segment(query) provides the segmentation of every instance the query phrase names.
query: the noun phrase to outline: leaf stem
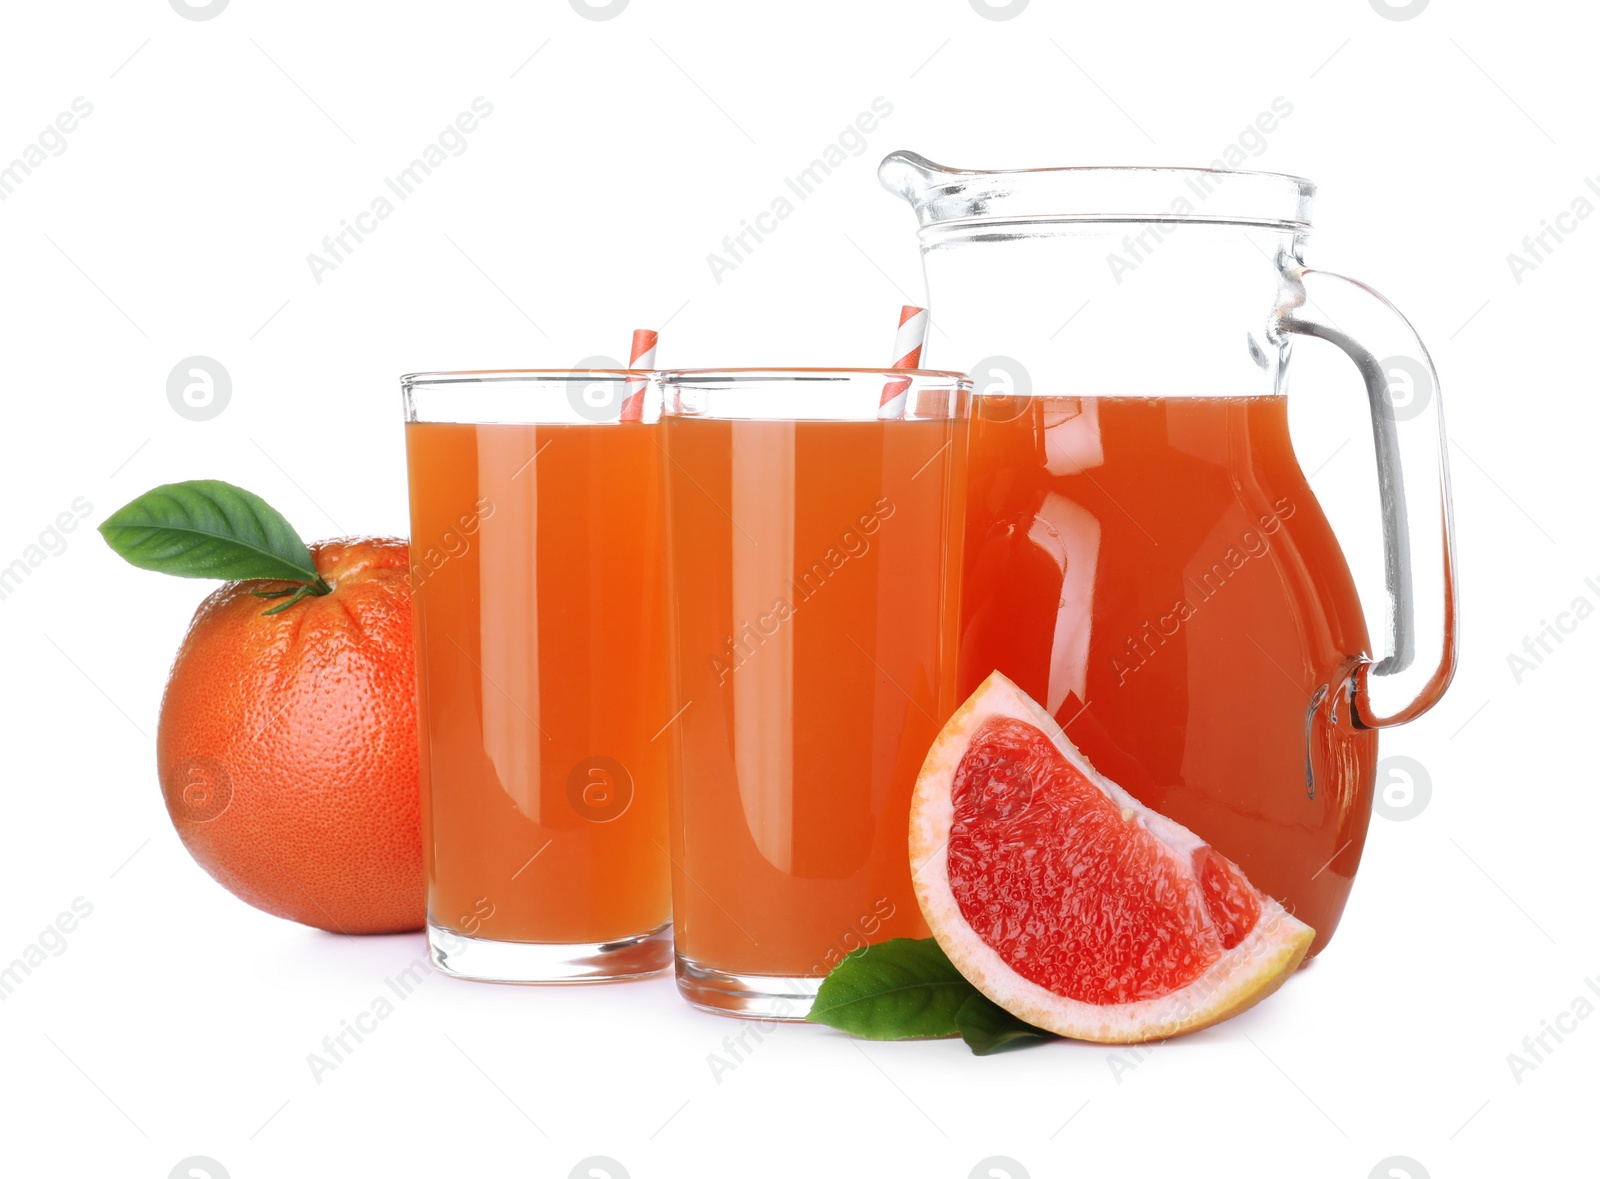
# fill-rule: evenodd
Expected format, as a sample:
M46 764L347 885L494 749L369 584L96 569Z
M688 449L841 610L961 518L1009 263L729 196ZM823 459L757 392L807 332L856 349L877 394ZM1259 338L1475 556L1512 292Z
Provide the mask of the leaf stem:
M319 574L314 581L296 582L284 588L272 591L260 590L251 590L252 595L264 599L289 598L289 600L262 612L266 615L273 615L288 609L308 596L324 596L333 592L333 586Z
M264 616L276 615L287 610L297 604L307 596L320 595L331 592L331 587L318 590L314 583L307 583L298 587L287 600L262 612Z

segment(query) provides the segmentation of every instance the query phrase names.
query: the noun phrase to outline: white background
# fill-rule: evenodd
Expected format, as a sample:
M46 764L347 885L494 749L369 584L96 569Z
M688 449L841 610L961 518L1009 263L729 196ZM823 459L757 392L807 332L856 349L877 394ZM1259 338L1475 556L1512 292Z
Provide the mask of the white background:
M0 206L0 316L8 391L0 435L0 564L9 563L77 496L93 505L88 524L161 481L222 476L264 494L309 537L406 531L398 373L427 368L548 365L624 350L632 326L663 325L661 363L886 363L896 307L923 294L910 212L876 185L876 160L902 146L962 167L1210 162L1280 94L1295 107L1252 166L1310 176L1320 184L1308 261L1371 281L1408 313L1434 352L1448 408L1460 546L1465 658L1447 701L1382 745L1425 766L1433 797L1410 822L1377 819L1345 922L1327 955L1244 1018L1136 1056L1066 1042L978 1060L956 1042L864 1044L809 1026L782 1028L718 1083L706 1062L741 1025L688 1009L667 979L605 988L497 988L432 977L337 1070L314 1082L305 1059L423 949L419 935L346 940L278 921L236 902L190 862L164 815L150 741L167 664L204 586L132 571L83 526L0 605L7 791L0 860L0 960L9 961L80 895L94 912L0 1007L5 1173L164 1177L185 1156L210 1156L232 1176L567 1175L582 1157L608 1155L632 1176L907 1175L964 1179L985 1156L1007 1156L1008 1173L1365 1176L1386 1156L1409 1155L1431 1176L1575 1173L1557 1159L1590 1154L1600 1020L1591 1017L1519 1082L1506 1060L1600 976L1593 870L1595 661L1600 621L1586 621L1519 684L1506 657L1580 595L1600 605L1594 502L1596 387L1592 350L1600 217L1586 222L1518 284L1505 259L1600 174L1590 6L1444 3L1395 21L1361 0L1317 4L1033 4L1009 21L983 20L966 0L766 5L636 0L613 20L582 19L565 0L442 4L236 0L212 20L184 20L163 0L7 4L0 31L0 162L19 152L80 95L94 111ZM1296 354L1296 446L1365 586L1376 589L1372 467L1355 372L1325 344L1305 343ZM494 105L468 145L319 285L305 260L478 95ZM716 283L705 259L881 94L894 114L752 257ZM167 404L167 373L194 353L218 359L233 377L232 401L213 421L186 421Z

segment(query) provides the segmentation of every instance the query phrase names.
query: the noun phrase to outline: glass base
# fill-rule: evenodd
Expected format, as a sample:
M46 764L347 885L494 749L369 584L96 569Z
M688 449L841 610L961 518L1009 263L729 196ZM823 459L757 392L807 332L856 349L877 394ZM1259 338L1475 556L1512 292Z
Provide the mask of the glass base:
M754 1019L781 1021L803 1021L809 1012L822 980L815 977L733 973L713 969L680 954L676 958L676 981L681 996L693 1006L716 1014Z
M520 984L605 982L649 976L667 968L673 960L671 922L632 937L597 943L541 943L497 941L466 936L428 922L427 929L430 958L435 967L451 976L476 981Z

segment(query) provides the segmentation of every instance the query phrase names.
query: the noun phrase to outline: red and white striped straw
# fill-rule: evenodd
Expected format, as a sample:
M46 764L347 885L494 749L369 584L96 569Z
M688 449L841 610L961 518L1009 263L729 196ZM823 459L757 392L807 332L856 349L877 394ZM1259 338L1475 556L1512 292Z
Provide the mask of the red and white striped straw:
M894 347L894 360L891 367L898 369L915 369L920 367L922 353L926 338L929 319L926 309L905 304L901 309ZM883 418L900 418L904 416L911 382L909 378L895 378L886 382L882 391L878 417Z
M639 329L633 331L628 369L654 370L658 334L655 330ZM620 421L642 421L647 381L641 377L630 377L627 382L627 388L620 415Z

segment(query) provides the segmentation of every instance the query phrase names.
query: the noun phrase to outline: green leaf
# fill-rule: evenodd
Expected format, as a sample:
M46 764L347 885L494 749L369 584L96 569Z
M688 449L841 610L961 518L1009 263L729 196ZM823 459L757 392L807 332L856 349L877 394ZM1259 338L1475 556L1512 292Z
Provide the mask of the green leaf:
M988 1055L1007 1047L1030 1041L1054 1038L1053 1034L1027 1023L993 1002L980 992L974 992L955 1013L955 1025L963 1040L975 1055Z
M956 1013L976 991L952 964L934 939L896 938L852 951L824 978L807 1020L835 1027L858 1037L880 1040L957 1035Z
M307 547L290 523L257 495L217 480L197 480L159 486L117 510L98 529L113 550L137 567L177 576L228 580L267 579L314 583L317 592L327 592Z
M987 1055L1011 1045L1055 1037L1000 1008L974 987L950 961L934 939L893 939L852 952L829 973L819 990L807 1020L837 1028L859 1037L880 1040L959 1035L975 1055Z

